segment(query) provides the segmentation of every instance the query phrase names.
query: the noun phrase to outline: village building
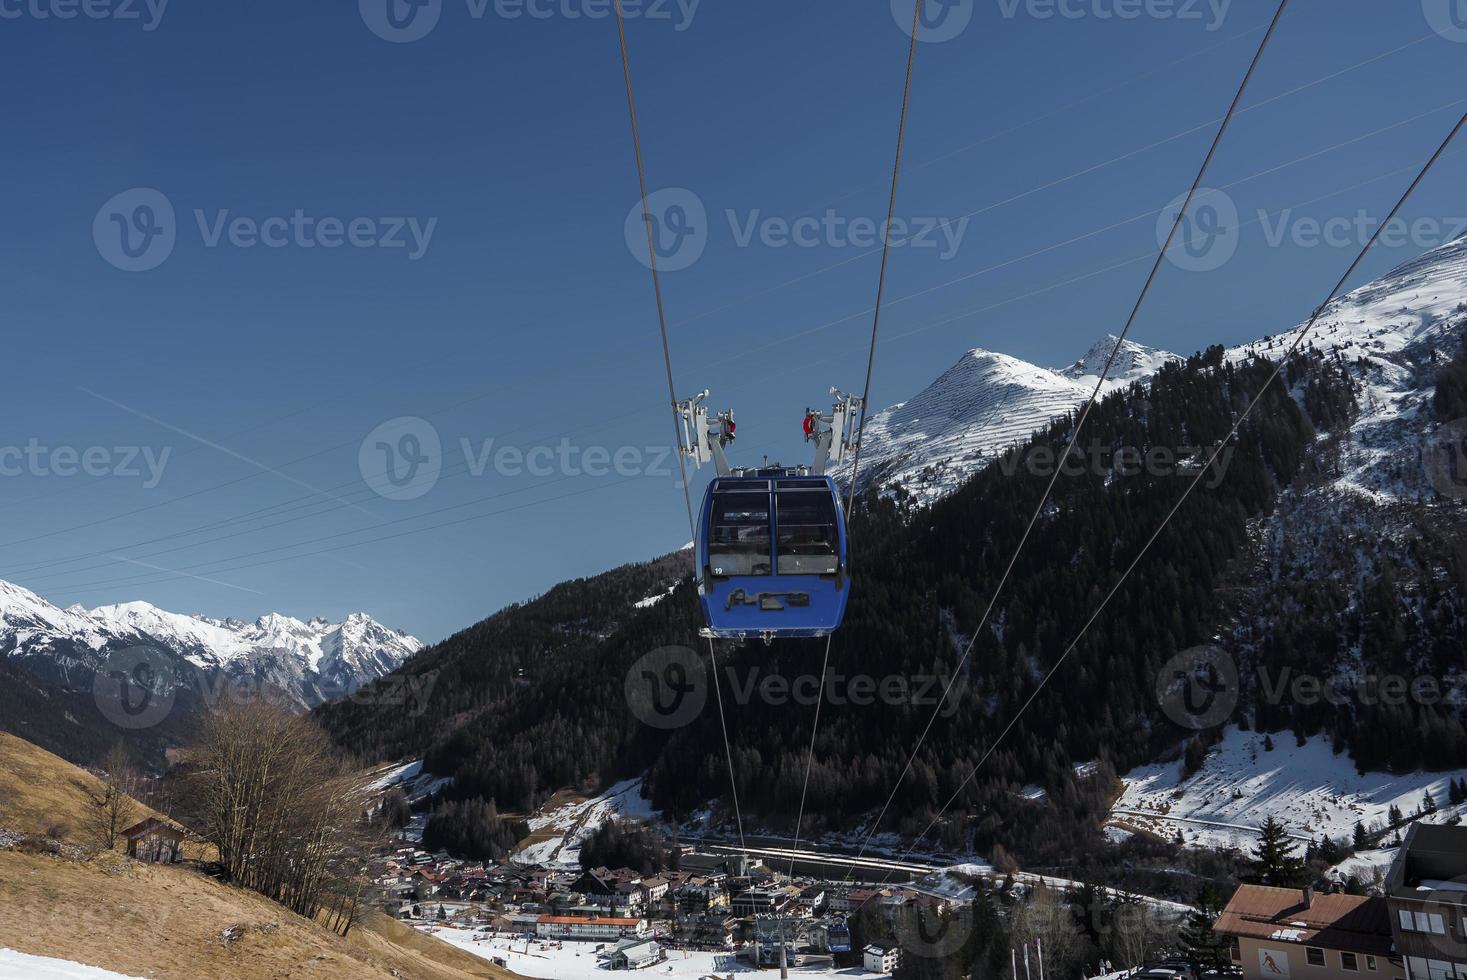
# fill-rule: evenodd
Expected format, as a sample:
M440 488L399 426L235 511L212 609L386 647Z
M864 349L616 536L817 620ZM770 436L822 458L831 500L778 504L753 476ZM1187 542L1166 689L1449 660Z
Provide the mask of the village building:
M1384 898L1341 894L1316 895L1312 888L1296 889L1244 884L1238 888L1213 927L1216 933L1229 937L1231 961L1242 969L1246 980L1405 980L1398 960L1392 961L1393 944L1387 903Z
M677 913L687 915L726 910L731 906L728 894L721 884L706 883L706 879L698 878L680 886L673 894Z
M540 915L536 920L535 933L541 939L560 939L605 941L631 937L641 937L647 934L648 928L645 919L627 917L583 918L568 916Z
M732 945L739 927L739 920L725 914L711 913L680 914L674 924L673 937L681 944L697 947L723 949Z
M669 891L670 883L664 877L653 877L640 883L640 887L644 904L650 905L661 901Z
M782 911L789 901L789 895L781 889L769 887L754 887L741 892L733 897L732 904L734 914L739 917L750 918L760 915L767 915Z
M1242 968L1245 980L1457 980L1467 977L1467 827L1416 823L1409 828L1386 877L1383 897L1315 893L1312 888L1291 889L1241 885L1214 925L1214 931L1230 940L1232 962Z
M1409 829L1384 885L1396 952L1403 958L1406 976L1411 980L1453 980L1467 976L1467 828L1456 826L1414 824Z
M605 958L610 969L617 970L641 969L655 965L665 959L665 954L659 943L652 939L631 938L621 940Z
M892 974L897 968L901 961L901 950L898 946L889 948L876 945L867 945L863 951L863 966L869 973Z

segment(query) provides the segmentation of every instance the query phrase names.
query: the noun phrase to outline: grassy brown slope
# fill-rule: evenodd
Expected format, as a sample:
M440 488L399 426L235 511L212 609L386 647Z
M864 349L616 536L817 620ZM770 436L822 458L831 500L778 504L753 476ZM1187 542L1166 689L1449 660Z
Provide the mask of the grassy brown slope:
M85 963L125 974L171 980L256 980L304 977L347 980L399 977L411 980L458 980L513 976L467 953L372 913L345 939L249 891L223 885L185 866L140 865L114 855L81 862L16 851L0 851L0 947ZM79 823L90 776L55 756L11 736L0 736L0 826L33 833L58 822ZM244 937L227 946L220 936L229 927L244 927Z
M40 834L58 823L70 827L70 838L83 842L89 795L100 791L100 781L95 777L41 748L13 735L0 732L0 827L31 834ZM155 813L139 805L138 821Z

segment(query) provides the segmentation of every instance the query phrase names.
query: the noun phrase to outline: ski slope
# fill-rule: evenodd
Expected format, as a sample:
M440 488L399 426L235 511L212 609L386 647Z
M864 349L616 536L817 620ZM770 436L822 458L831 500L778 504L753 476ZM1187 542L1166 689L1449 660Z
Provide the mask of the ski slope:
M641 793L642 779L620 781L598 796L587 799L579 799L541 812L529 820L533 843L513 855L513 862L526 865L555 865L565 867L579 867L580 842L598 829L609 819L616 817L633 818L651 822L658 816Z
M1467 771L1397 775L1386 773L1358 773L1347 755L1334 756L1329 738L1317 735L1300 747L1289 732L1272 735L1273 751L1264 750L1264 736L1229 726L1220 745L1209 752L1199 772L1183 781L1180 760L1143 766L1123 775L1124 790L1111 812L1113 824L1173 838L1179 833L1189 846L1251 848L1257 839L1257 828L1272 816L1297 840L1318 840L1321 835L1349 842L1356 822L1384 825L1392 805L1408 817L1419 809L1428 790L1441 807L1432 820L1441 821L1448 817L1447 793L1450 780L1467 775Z

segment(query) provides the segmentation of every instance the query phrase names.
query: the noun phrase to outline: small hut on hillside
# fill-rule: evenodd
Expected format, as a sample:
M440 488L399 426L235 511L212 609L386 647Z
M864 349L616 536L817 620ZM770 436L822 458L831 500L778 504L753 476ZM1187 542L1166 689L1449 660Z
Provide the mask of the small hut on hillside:
M184 830L171 822L154 817L151 817L122 832L127 841L126 852L128 856L140 861L152 863L177 863L181 858L182 843L186 835Z

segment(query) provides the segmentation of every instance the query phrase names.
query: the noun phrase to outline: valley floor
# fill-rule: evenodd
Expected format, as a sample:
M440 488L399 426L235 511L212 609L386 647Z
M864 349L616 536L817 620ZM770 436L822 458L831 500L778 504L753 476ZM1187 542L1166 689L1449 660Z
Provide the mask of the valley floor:
M500 938L481 941L476 939L473 931L428 926L424 928L437 938L491 962L495 958L503 959L509 969L520 976L548 980L599 980L611 974L600 966L596 957L594 943L566 941L557 949L553 944ZM665 962L637 972L637 976L691 980L714 975L725 977L731 974L756 974L760 972L746 963L737 962L733 953L688 952L674 949ZM836 968L823 964L816 966L792 967L789 972L794 977L875 977L860 968Z

